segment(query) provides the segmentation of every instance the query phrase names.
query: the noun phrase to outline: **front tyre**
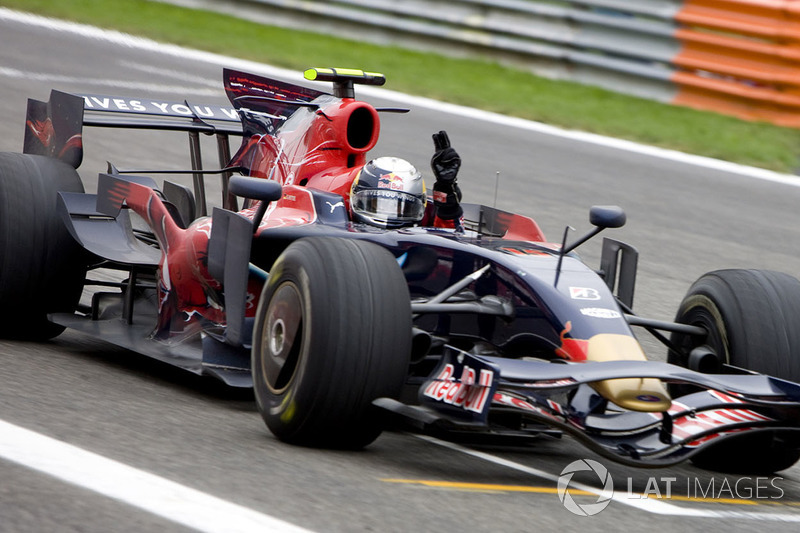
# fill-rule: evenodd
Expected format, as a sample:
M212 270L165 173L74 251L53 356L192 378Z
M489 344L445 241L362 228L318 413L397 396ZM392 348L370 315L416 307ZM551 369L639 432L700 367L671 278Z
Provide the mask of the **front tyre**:
M45 340L58 335L64 328L48 321L46 314L56 312L72 312L78 304L81 295L86 269L83 251L70 235L56 211L58 191L84 193L80 178L74 168L60 161L42 156L12 153L0 153L0 303L0 337Z
M283 442L309 446L356 449L371 443L382 431L371 402L378 397L398 397L405 380L411 346L411 310L407 283L394 257L385 249L366 241L326 238L306 238L292 243L273 265L259 303L253 335L252 366L255 395L260 413L271 431Z
M786 274L771 271L734 269L715 271L704 275L694 283L680 305L675 321L704 327L708 332L706 340L673 332L671 339L678 350L668 353L668 362L688 368L688 355L692 349L704 345L711 349L722 363L796 382L800 381L800 281ZM711 470L733 473L770 473L788 468L800 459L800 443L784 440L782 435L771 432L761 432L725 440L694 456L691 460L698 466Z

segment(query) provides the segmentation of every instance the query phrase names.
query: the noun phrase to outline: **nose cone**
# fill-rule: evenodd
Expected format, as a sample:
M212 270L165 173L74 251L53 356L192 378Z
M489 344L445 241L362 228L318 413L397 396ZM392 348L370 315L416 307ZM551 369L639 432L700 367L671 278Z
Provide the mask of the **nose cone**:
M660 380L652 378L635 379L628 379L608 380L594 384L593 388L606 399L623 408L634 411L649 412L662 412L668 410L671 405L671 399L663 384Z
M660 380L653 378L626 378L595 382L592 387L602 396L620 407L634 411L651 412L664 412L671 406L672 400L664 385ZM612 334L600 334L589 339L587 350L587 361L616 361L625 360L638 361L647 360L636 339L626 335Z

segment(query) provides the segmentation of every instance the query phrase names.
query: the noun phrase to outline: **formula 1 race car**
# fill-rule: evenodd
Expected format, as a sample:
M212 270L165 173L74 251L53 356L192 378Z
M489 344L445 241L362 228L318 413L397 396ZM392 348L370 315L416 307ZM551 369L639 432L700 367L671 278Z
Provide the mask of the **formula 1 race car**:
M52 91L49 102L29 101L23 154L0 153L0 334L7 338L48 339L69 328L238 387L253 387L260 412L270 430L284 442L315 446L359 449L376 439L388 421L401 420L422 431L453 440L513 442L568 433L602 456L630 465L657 467L691 459L701 467L732 472L772 472L792 466L800 457L800 335L800 281L772 271L720 270L703 276L689 289L673 323L648 319L633 314L637 251L623 242L605 238L599 271L584 264L573 250L600 231L625 224L624 211L611 205L590 208L591 231L574 242L548 242L533 219L482 205L463 204L463 223L452 229L430 226L379 228L351 219L349 191L379 137L379 113L408 111L376 108L354 97L354 84L383 85L383 75L350 70L310 69L306 78L333 83L333 93L232 70L224 70L225 89L233 107ZM79 175L83 125L187 131L190 137L193 188L151 177L171 172L121 170L112 165L98 177L97 194L86 193ZM669 348L669 363L648 361L630 326L645 327ZM198 134L217 136L221 169L203 170ZM222 204L208 215L204 177L221 175ZM239 150L230 156L229 136L243 136Z

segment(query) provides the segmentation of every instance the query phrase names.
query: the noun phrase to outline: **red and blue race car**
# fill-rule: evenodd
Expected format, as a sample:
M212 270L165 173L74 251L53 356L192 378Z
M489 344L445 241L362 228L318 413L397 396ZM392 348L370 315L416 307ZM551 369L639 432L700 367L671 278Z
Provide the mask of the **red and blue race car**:
M307 79L333 83L333 92L225 69L223 82L232 107L52 91L49 102L29 101L24 154L0 153L0 335L45 340L69 328L237 387L253 387L260 412L270 430L283 442L350 449L366 446L392 421L450 439L520 443L540 436L572 435L599 454L625 464L656 468L689 459L701 466L722 471L771 472L789 467L800 458L800 307L800 281L772 271L730 270L707 273L690 288L673 323L648 319L633 313L637 251L625 243L605 238L599 270L584 264L574 250L599 232L625 224L624 211L611 205L590 208L591 231L575 241L549 242L532 219L478 204L460 204L462 219L440 225L430 207L421 223L379 228L353 217L352 192L379 137L380 115L408 110L376 107L355 98L354 85L385 83L381 74L339 69L310 69ZM99 175L96 193L87 193L76 170L82 160L82 127L87 126L186 131L190 136L192 188L163 178L175 171L108 169ZM631 327L647 328L669 348L669 363L648 361ZM216 135L221 168L202 169L199 134ZM204 183L210 175L222 180L221 205L209 213ZM376 201L390 197L398 176L380 175ZM240 148L231 156L229 137L242 137Z

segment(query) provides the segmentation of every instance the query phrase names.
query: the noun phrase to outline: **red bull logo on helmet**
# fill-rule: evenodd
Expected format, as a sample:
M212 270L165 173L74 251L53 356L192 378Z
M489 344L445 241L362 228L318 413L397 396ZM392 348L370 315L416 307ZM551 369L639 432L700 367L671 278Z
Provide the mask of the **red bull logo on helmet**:
M378 187L382 188L386 188L394 190L403 190L404 185L403 178L392 172L387 174L382 174L378 180Z

